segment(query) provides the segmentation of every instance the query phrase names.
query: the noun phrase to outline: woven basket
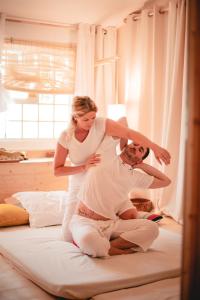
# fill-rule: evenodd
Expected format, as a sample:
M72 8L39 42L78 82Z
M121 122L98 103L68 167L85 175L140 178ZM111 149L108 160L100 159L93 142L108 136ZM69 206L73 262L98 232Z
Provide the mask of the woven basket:
M136 207L138 211L144 211L149 212L153 209L153 205L151 201L151 200L143 198L134 198L130 199L135 207Z

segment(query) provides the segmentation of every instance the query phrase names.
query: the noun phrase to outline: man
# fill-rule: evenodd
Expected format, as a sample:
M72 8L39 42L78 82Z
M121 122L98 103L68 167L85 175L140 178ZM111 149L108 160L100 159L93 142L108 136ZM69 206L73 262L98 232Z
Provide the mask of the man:
M131 253L135 251L146 251L158 235L158 226L153 222L143 219L137 219L137 211L128 197L129 191L133 188L159 188L164 187L170 184L170 179L158 170L151 166L142 162L149 150L139 145L129 144L125 145L120 155L115 155L106 157L106 149L110 148L112 137L105 137L98 152L102 155L102 162L97 166L89 170L78 196L79 202L75 213L71 220L70 227L75 244L77 244L83 253L96 257L104 257L110 255L124 254Z

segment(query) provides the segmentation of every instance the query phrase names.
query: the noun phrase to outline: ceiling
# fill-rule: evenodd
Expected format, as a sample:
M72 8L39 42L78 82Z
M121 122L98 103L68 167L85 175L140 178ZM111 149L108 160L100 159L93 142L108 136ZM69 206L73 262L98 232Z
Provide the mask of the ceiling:
M136 10L141 8L147 0L33 0L0 0L0 12L3 12L10 16L34 19L39 20L50 21L54 22L75 24L80 23L101 24L104 26L120 26L122 23L124 18L130 13Z

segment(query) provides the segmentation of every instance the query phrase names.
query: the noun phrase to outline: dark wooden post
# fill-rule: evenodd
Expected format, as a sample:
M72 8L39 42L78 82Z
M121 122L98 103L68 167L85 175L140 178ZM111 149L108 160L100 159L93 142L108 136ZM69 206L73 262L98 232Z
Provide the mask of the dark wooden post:
M181 300L200 300L200 0L188 0L187 5L189 6L188 47L189 52L188 55L188 130L188 136L186 148L186 160L184 202L184 219L183 242L183 255L181 291Z

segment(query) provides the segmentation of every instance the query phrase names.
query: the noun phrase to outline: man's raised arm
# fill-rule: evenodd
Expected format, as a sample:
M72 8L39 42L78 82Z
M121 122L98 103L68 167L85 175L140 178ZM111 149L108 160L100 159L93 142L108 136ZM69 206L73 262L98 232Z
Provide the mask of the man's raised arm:
M163 173L154 167L142 162L143 163L138 164L134 166L134 169L138 169L137 168L142 170L149 175L154 177L154 179L152 183L152 184L148 187L152 189L156 188L160 188L168 186L171 182L171 180Z

